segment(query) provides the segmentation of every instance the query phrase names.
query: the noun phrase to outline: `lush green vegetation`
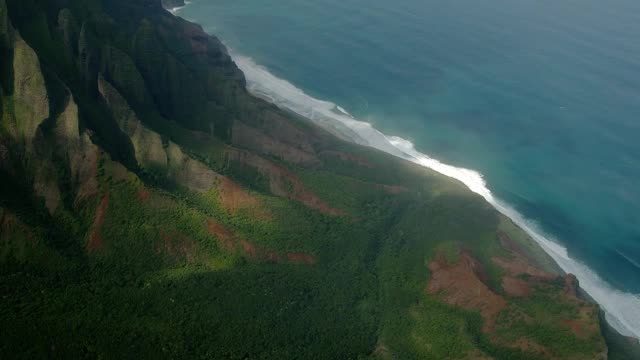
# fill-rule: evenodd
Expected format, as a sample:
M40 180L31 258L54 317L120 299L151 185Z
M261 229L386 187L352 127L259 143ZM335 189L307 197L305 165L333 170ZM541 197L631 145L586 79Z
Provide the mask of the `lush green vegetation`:
M125 0L0 0L0 20L9 12L11 22L38 58L44 84L31 84L32 92L45 92L50 114L37 125L33 145L16 138L13 128L25 118L16 112L13 88L11 33L0 24L0 48L10 54L0 59L2 69L0 143L11 156L0 158L0 354L2 358L81 358L353 359L364 358L434 359L461 358L535 359L544 356L512 345L525 338L557 357L589 357L605 349L599 332L580 338L560 321L580 319L580 300L565 297L562 279L534 287L530 297L511 297L502 286L506 270L492 259L515 257L501 242L499 233L506 233L536 264L555 272L553 264L525 234L458 182L371 149L344 143L300 119L248 95L241 75L216 41L159 9L159 1ZM492 332L482 328L486 321L476 308L447 304L443 294L430 294L426 289L432 277L428 265L438 258L448 265L458 264L466 253L481 264L481 282L508 305L498 314ZM138 126L158 137L158 156L178 147L182 156L164 159L176 163L146 168L131 139ZM137 118L125 117L103 98L97 88L98 73L120 93ZM71 130L61 142L59 118L72 99L78 104L77 125L81 140ZM240 121L265 135L266 143L234 142L233 121ZM166 169L177 169L188 177L215 178L208 190L190 188L179 175ZM259 159L258 163L229 155L242 150ZM58 207L48 208L45 198L58 199ZM312 158L309 162L295 160L291 153Z

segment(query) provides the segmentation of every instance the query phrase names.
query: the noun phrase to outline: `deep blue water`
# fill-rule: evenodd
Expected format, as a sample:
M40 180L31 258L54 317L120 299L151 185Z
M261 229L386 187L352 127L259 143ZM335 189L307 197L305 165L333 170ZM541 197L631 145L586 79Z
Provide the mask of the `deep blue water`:
M633 0L395 0L282 0L269 2L260 0L195 0L178 14L196 22L223 40L236 53L248 56L279 78L285 79L313 97L337 103L358 119L369 122L384 133L411 140L418 150L447 163L481 172L494 195L508 203L567 248L569 255L587 265L612 287L634 295L640 293L640 2Z

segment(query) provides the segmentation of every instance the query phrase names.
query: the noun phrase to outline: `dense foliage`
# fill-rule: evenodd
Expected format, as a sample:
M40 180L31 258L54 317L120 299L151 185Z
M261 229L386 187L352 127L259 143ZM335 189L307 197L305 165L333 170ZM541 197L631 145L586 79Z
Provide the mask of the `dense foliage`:
M244 79L220 43L191 24L170 15L154 0L0 0L0 112L0 357L5 358L215 358L219 359L494 358L505 359L592 358L606 354L597 308L574 296L550 259L522 231L457 182L371 149L346 143L250 95L244 90ZM447 297L460 289L447 282L448 291L429 291L436 267L450 269L470 259L478 268L461 274L500 304L497 314L489 316L480 307ZM522 260L543 275L518 274L530 293L518 297L503 287L510 270L495 259ZM610 345L622 341L610 332ZM577 332L568 323L585 327ZM14 62L18 55L30 61Z

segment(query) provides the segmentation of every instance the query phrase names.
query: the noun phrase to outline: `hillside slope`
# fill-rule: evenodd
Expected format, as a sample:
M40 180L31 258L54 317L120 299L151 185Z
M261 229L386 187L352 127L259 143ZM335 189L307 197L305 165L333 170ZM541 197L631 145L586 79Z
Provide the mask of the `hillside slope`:
M369 148L352 145L247 93L243 76L219 41L198 27L163 10L160 0L0 0L0 322L0 352L3 358L81 357L96 358L330 358L605 359L608 355L598 307L579 298L576 278L562 273L532 240L480 198L453 180Z

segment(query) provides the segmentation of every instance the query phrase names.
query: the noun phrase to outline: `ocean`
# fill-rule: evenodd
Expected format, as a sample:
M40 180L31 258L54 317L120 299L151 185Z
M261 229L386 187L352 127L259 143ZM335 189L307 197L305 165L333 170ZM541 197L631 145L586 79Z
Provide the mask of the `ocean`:
M372 146L457 178L523 227L568 272L576 274L582 287L605 309L609 322L622 333L640 338L640 2L634 0L531 0L317 0L313 1L195 0L175 13L196 22L223 41L247 77L249 89L324 126L348 134L357 142Z

